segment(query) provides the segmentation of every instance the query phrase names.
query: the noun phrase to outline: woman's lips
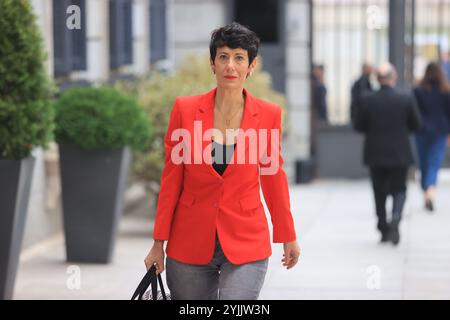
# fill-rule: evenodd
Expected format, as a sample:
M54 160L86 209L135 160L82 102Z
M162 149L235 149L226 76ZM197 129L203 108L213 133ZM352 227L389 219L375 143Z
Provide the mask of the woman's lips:
M231 80L237 79L237 77L233 76L225 76L226 79Z

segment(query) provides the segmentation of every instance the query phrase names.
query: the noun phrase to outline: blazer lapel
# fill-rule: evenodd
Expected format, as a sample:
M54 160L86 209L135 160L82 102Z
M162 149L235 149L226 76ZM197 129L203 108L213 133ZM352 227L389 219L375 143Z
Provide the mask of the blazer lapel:
M240 148L244 147L245 159L248 159L248 151L250 143L246 140L244 146L239 143L239 137L243 135L245 131L253 128L258 136L259 121L258 108L253 98L244 87L243 91L245 95L245 105L239 133L238 136L238 143L233 153L232 161L227 167L222 176L219 175L215 170L212 165L211 153L212 149L211 134L207 135L205 141L203 138L206 132L213 129L214 119L214 100L217 87L207 93L201 101L195 115L196 125L194 125L194 156L201 157L201 159L197 159L198 162L194 159L194 163L199 163L200 160L202 164L207 166L209 171L215 176L221 178L226 177L236 167L237 161L237 156L238 152L242 152ZM209 158L203 159L204 156ZM258 146L252 146L255 148Z
M213 126L214 118L214 101L215 95L217 88L215 88L207 93L201 101L196 113L195 117L196 125L194 125L194 157L201 157L198 159L194 159L194 163L200 163L207 166L208 170L215 176L220 178L221 177L214 169L212 165L212 156L211 158L212 144L211 139L203 139L205 134L208 130L212 130ZM204 159L205 156L208 159Z
M237 139L237 144L233 154L232 161L227 167L224 172L223 177L229 175L239 164L238 159L242 158L242 160L249 161L249 151L250 145L253 141L244 138L245 134L248 130L254 130L256 134L256 138L253 142L257 144L252 146L252 148L257 148L258 136L259 123L260 121L258 111L258 107L254 99L248 92L244 87L243 91L245 95L245 106L240 128ZM240 157L238 157L243 151L244 155Z

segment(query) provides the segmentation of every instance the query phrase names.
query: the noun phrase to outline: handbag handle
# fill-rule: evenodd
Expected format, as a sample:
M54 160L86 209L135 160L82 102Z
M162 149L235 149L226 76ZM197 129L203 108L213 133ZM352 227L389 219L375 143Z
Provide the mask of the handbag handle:
M153 265L147 272L139 284L132 297L131 300L135 300L138 296L138 300L142 300L142 298L146 291L149 286L151 286L152 294L152 299L157 301L158 289L158 281L163 299L163 300L167 300L167 297L164 288L162 280L161 274L156 275L156 267Z

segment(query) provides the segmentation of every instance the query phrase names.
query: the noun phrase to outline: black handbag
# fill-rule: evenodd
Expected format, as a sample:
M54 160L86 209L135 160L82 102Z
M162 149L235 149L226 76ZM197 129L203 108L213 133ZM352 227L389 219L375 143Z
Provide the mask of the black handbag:
M131 300L139 299L137 300L170 300L170 294L166 294L162 280L161 274L156 275L156 267L153 265L147 272L146 274L139 284L132 297ZM158 288L158 282L159 284L159 291ZM150 290L146 290L150 287Z

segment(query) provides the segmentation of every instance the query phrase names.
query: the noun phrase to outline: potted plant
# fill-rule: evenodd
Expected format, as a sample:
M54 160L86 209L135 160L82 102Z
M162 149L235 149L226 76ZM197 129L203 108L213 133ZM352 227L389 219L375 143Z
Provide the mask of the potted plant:
M151 136L151 129L149 121L144 111L135 100L111 88L78 87L66 90L55 104L56 120L55 136L59 145L62 198L67 261L78 262L107 263L111 261L118 224L122 209L122 199L127 182L128 170L131 159L131 150L140 150L145 148Z
M23 237L35 159L32 155L33 148L41 146L46 147L52 138L54 116L50 101L52 89L44 64L46 58L43 50L42 41L33 11L29 1L3 0L0 4L0 138L0 299L12 299L15 280Z

